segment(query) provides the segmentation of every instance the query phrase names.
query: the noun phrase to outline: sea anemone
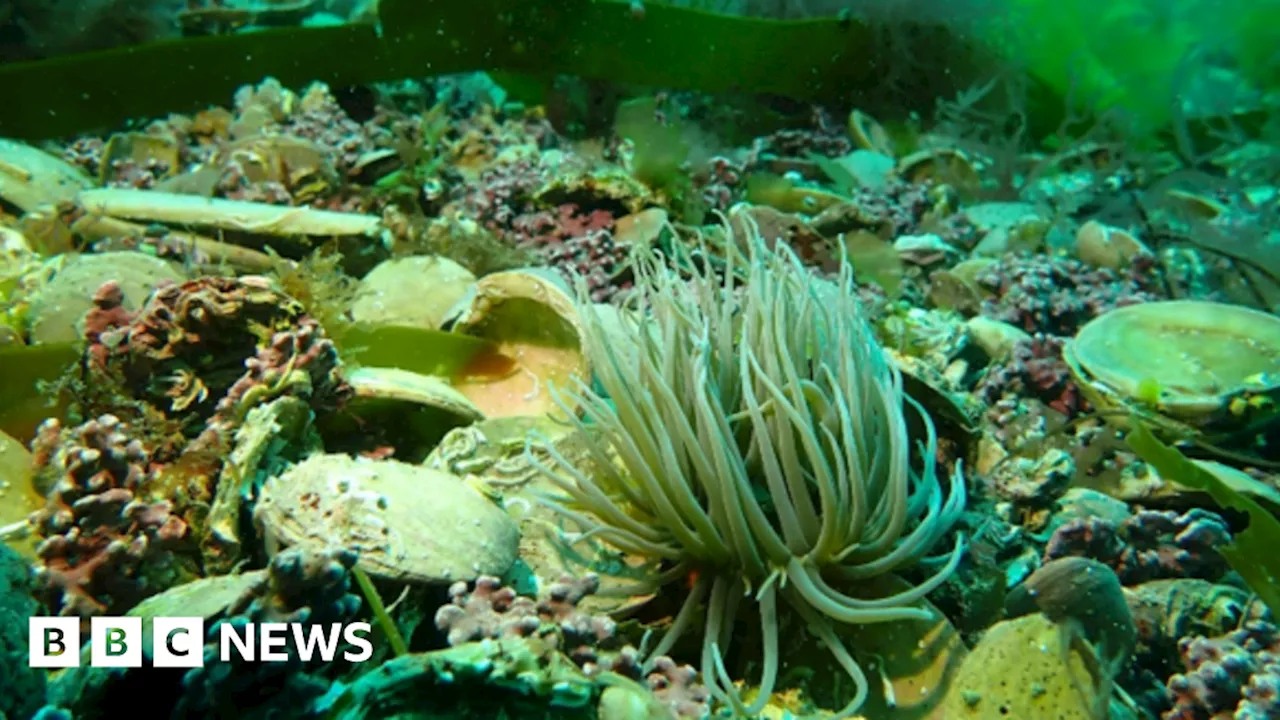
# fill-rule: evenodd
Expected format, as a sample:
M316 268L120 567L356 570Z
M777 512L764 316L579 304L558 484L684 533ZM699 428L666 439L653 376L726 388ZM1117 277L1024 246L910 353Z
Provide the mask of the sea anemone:
M856 693L841 715L851 715L867 698L867 679L835 631L832 622L857 624L932 617L918 602L951 575L961 558L963 538L929 580L886 598L853 597L840 590L920 561L953 525L966 500L959 466L944 488L937 475L935 432L926 411L904 393L901 376L883 354L861 312L851 267L844 261L834 281L814 276L787 247L768 248L746 212L722 228L732 251L718 269L683 250L671 265L652 254L634 256L634 307L620 313L590 305L579 282L584 348L595 370L595 386L582 381L551 391L577 430L590 439L592 466L576 466L538 438L548 463L526 455L563 493L545 500L583 531L569 540L597 539L621 551L650 559L658 569L650 589L697 575L686 601L650 657L666 654L706 605L701 668L708 690L742 716L760 712L772 693L779 673L779 600L797 613L855 682ZM746 706L723 662L744 594L759 605L763 654L763 674L755 701ZM906 408L919 414L927 434L913 458Z

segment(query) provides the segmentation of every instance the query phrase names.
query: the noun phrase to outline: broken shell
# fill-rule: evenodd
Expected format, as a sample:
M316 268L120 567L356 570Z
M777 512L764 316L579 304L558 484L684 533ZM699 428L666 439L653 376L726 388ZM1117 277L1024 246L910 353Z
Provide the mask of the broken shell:
M402 325L439 330L455 318L470 302L476 287L476 278L470 271L448 258L432 256L412 256L386 260L369 272L361 281L350 311L353 322L374 326L385 325Z
M944 260L950 256L958 254L957 250L935 233L926 233L918 235L901 235L894 242L892 247L903 260L919 265L930 265Z
M949 271L956 275L959 279L977 286L977 278L986 269L994 265L998 262L995 258L978 257L965 260L952 267Z
M361 154L355 161L351 168L350 173L357 181L363 184L370 185L398 170L404 165L399 153L392 149L378 149Z
M1010 324L979 315L967 320L966 327L969 335L980 348L994 361L999 362L1009 357L1015 345L1020 342L1030 340L1031 336L1026 332Z
M1122 145L1094 142L1083 142L1065 150L1055 156L1054 162L1055 166L1064 172L1073 172L1083 170L1096 172L1115 169L1118 159L1122 157L1123 149Z
M242 509L245 501L256 496L255 479L263 476L265 469L279 466L283 462L305 457L321 448L322 444L312 425L313 415L308 405L297 397L285 396L251 409L235 433L235 444L218 474L215 496L205 519L192 522L199 535L205 571L228 573L239 563L243 549L240 537L242 525ZM182 487L174 487L163 494L170 495L183 491Z
M501 498L502 505L521 527L519 557L539 577L558 577L566 573L579 575L596 562L600 543L585 539L571 544L563 534L544 530L561 525L563 516L541 500L562 492L534 463L554 469L559 466L547 451L548 446L577 470L593 478L609 477L601 468L588 437L567 424L545 416L493 418L450 431L422 463L426 467L474 479ZM619 558L619 572L601 574L601 590L583 599L580 607L591 612L614 612L643 603L647 597L630 598L625 589L644 579L644 558ZM606 461L614 464L618 472L624 472L611 452Z
M64 204L59 206L46 206L24 213L18 221L18 227L35 251L46 256L73 253L77 246L77 239L70 228L64 213L59 211L59 207L71 207Z
M116 133L111 136L104 147L99 167L99 180L103 185L110 179L113 168L119 163L130 163L145 168L164 168L161 177L171 177L181 169L180 146L174 138L165 136L140 133Z
M191 248L195 254L212 265L224 264L245 272L262 273L277 269L279 263L276 258L259 251L180 230L175 229L165 231L163 239L177 247ZM149 228L141 224L109 217L86 215L75 220L70 227L71 232L88 242L94 242L143 237L148 234Z
M1160 429L1180 435L1228 436L1267 424L1277 417L1276 402L1280 397L1280 317L1239 306L1209 302L1180 300L1146 303L1116 309L1090 321L1064 349L1064 358L1085 396L1119 427L1128 427L1128 414L1136 413Z
M582 350L582 336L577 306L565 282L552 271L540 267L489 274L478 281L474 300L454 325L454 331L493 342L495 350L477 358L454 386L489 417L520 415L560 414L547 386L552 383L561 388L570 387L573 376L588 382L591 376L590 364Z
M176 13L176 19L186 35L222 34L253 25L268 27L300 26L312 12L317 0L265 0L261 2L234 6L222 3L211 3L203 6L191 3Z
M613 233L615 243L624 246L647 247L654 245L659 239L663 230L668 227L669 221L668 213L663 208L651 208L618 218L615 223Z
M122 291L125 310L135 313L155 288L165 283L180 283L187 280L176 265L141 252L125 251L66 256L50 261L46 265L52 272L52 278L32 295L30 303L30 337L33 343L75 342L83 338L83 317L93 306L92 298L99 287L107 281L117 281Z
M1109 495L1125 502L1146 505L1178 505L1197 501L1194 497L1204 493L1179 483L1175 479L1163 478L1154 467L1144 464L1138 464L1123 470L1117 483L1112 487L1105 488ZM1280 491L1236 468L1210 460L1195 458L1187 458L1194 464L1217 478L1234 491L1262 503L1274 512L1280 509Z
M990 202L969 206L963 213L984 236L973 250L974 255L996 257L1018 250L1036 250L1042 245L1050 226L1048 219L1042 216L1033 205L1019 202Z
M896 174L906 181L915 184L930 182L952 186L963 195L972 196L981 188L981 180L971 159L962 151L952 148L933 148L916 152L901 159L896 166Z
M359 553L359 566L371 575L393 581L446 583L489 575L501 576L511 568L517 557L519 532L514 521L488 498L457 475L389 460L356 459L343 454L315 454L266 482L254 513L255 523L270 539L288 546L345 547Z
M1144 244L1129 233L1121 229L1105 225L1094 220L1090 220L1080 227L1075 237L1075 248L1077 256L1086 263L1096 267L1118 269L1128 266L1138 255L1150 255L1150 251Z
M883 289L888 296L893 297L899 293L905 274L905 265L901 254L894 244L885 241L873 233L866 231L855 231L842 236L845 253L855 270L855 277L859 283L874 283Z
M16 229L0 225L0 254L23 254L30 253L33 249L24 234L20 231Z
M584 213L598 208L608 210L617 216L635 213L659 203L653 191L622 168L610 166L590 172L577 172L559 173L532 194L533 201L549 208L571 203Z
M464 396L455 390L443 379L394 368L382 368L360 367L347 372L346 378L356 397L369 400L383 400L409 403L442 409L454 414L467 423L483 419L483 413Z
M860 149L872 151L890 157L894 156L893 144L888 134L880 123L870 116L854 108L850 113L848 120L848 129L855 146Z
M80 192L75 200L85 212L138 221L211 228L262 235L283 236L301 235L312 236L354 236L381 237L382 229L380 218L372 215L320 210L303 207L292 207L151 191L119 189L96 189Z
M1090 672L1091 665L1097 664L1092 648L1083 642L1071 642L1073 636L1040 612L1013 619L1000 621L986 631L979 642L954 672L946 689L939 716L954 720L985 720L1004 716L1021 718L1052 717L1062 720L1094 720L1105 716L1098 712L1100 684L1099 674Z
M791 248L805 264L833 272L839 268L839 259L835 251L836 245L817 232L803 216L782 212L770 206L740 203L733 206L728 213L729 227L732 231L732 237L740 241L736 249L745 255L748 245L740 240L756 234L770 247L783 246ZM883 248L888 244L873 235L870 239ZM861 265L857 265L859 271L863 269Z
M966 315L976 314L980 310L983 298L980 290L976 283L963 277L952 270L938 270L929 275L929 285L928 298L934 307L945 310L954 310Z
M483 413L444 379L396 368L376 367L360 367L347 372L346 379L356 395L345 407L351 416L363 426L382 428L381 441L394 449L396 457L407 462L417 461L438 445L442 438L451 430L483 419Z
M0 200L25 212L31 211L43 205L74 201L77 193L92 186L91 179L62 159L24 143L0 138Z
M1204 220L1213 220L1227 211L1227 207L1222 203L1214 199L1179 189L1171 189L1164 193L1173 206L1193 217Z
M44 498L35 486L31 455L21 442L0 430L0 530L4 530L3 539L12 548L30 560L35 559L35 538L31 535L27 521L29 515L44 506Z
M825 190L797 185L786 177L767 173L756 173L747 178L746 200L755 205L765 205L784 212L808 215L817 215L834 206L849 202L848 198Z
M228 143L211 160L211 166L224 169L233 163L250 183L275 182L292 189L295 196L302 198L316 195L337 183L337 172L330 161L324 148L307 140L286 135L254 135Z

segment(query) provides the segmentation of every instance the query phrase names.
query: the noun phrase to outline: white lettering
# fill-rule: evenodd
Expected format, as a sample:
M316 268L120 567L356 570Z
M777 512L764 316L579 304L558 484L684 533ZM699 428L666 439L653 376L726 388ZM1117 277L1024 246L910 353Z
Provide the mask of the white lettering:
M294 642L301 660L305 662L311 661L313 653L318 645L320 658L323 662L332 662L342 633L341 626L335 623L328 626L328 633L326 637L324 626L316 624L309 627L304 638L304 625L295 623L292 627Z
M370 659L373 653L373 647L371 641L366 636L371 633L371 627L369 623L363 622L358 622L347 625L344 632L344 638L347 644L361 648L360 653L349 650L344 653L344 659L349 662L364 662Z
M288 653L282 650L287 644L288 639L287 635L288 625L284 623L261 623L260 628L260 642L261 646L260 659L264 662L283 662L288 661L289 657Z
M242 638L238 633L233 623L225 622L220 625L219 637L220 641L220 658L222 662L231 662L231 646L234 645L243 661L250 662L255 661L254 636L254 625L244 625L244 633Z

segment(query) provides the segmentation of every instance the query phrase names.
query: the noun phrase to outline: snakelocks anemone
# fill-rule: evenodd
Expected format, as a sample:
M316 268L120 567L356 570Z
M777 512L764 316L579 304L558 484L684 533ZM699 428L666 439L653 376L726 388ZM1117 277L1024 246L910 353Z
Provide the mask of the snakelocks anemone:
M622 314L627 333L617 331L618 316L596 308L580 293L585 350L595 371L595 381L552 390L577 429L592 439L593 467L576 467L544 442L548 463L529 457L563 493L546 500L580 531L564 535L573 542L590 537L622 552L646 557L662 570L649 588L697 576L683 606L651 656L665 655L682 635L696 631L694 619L705 605L701 667L707 688L741 717L759 713L772 694L779 672L779 613L790 607L828 648L855 683L856 693L841 715L853 714L867 698L867 678L835 631L835 623L859 624L932 617L919 601L948 578L960 561L964 540L957 532L938 568L925 582L888 597L851 596L861 582L922 561L950 532L966 501L961 469L941 479L935 463L936 438L930 417L903 389L901 374L889 363L861 312L852 269L846 261L833 281L814 276L786 247L769 248L746 213L725 224L727 259L722 267L690 263L680 272L650 254L633 258L636 286L634 314ZM754 702L747 706L724 666L742 598L752 598L759 609L763 673ZM914 439L907 434L909 412L919 413L926 437Z

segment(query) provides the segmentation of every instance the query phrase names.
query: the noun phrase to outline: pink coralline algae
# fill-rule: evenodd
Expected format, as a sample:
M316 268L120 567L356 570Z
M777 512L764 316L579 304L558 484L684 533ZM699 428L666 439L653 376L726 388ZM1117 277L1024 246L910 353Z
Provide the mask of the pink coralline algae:
M311 141L332 151L337 169L348 176L354 174L359 159L365 154L377 149L390 147L393 135L389 127L390 119L379 114L365 123L356 122L342 108L324 84L313 84L303 95L292 102L286 101L287 92L278 82L269 79L257 86L244 86L236 93L235 102L239 123L248 124L247 118L252 112L259 115L255 120L263 134L285 134Z
M586 213L573 204L564 204L552 211L537 211L523 214L514 219L513 224L517 245L533 250L546 264L570 277L579 276L585 279L592 301L607 302L628 285L618 279L628 255L628 249L614 241L612 230L615 220L612 213L600 208Z
M332 411L351 396L351 390L339 372L340 362L336 347L324 335L318 323L309 317L299 318L294 327L274 333L269 342L259 347L256 355L244 361L245 372L217 403L214 424L221 423L234 429L249 409L261 403L300 388L306 392L315 411Z
M36 578L48 604L61 614L84 617L126 611L136 603L165 586L162 569L189 533L185 522L171 513L168 501L151 502L137 495L152 473L150 457L140 441L130 436L127 425L109 414L65 431L55 418L43 423L33 444L36 473L54 479L46 507L32 514L30 520L37 534L44 539L37 547L39 562Z
M1114 308L1160 299L1154 292L1155 282L1151 267L1137 266L1123 273L1091 267L1077 260L1057 256L1037 254L1033 255L1009 255L980 272L976 279L980 287L995 296L983 302L982 312L986 316L1009 323L1031 333L1042 333L1060 336L1072 336L1088 321Z
M1016 342L1008 360L989 368L977 387L980 396L989 404L995 404L1009 396L1028 396L1037 399L1069 418L1078 414L1087 404L1062 357L1063 339L1038 333L1034 337Z
M481 576L470 589L465 581L456 583L449 590L451 602L437 610L435 621L452 646L483 639L510 637L534 637L564 652L590 676L609 671L644 682L678 718L704 718L709 708L710 694L698 681L698 672L691 667L678 665L671 658L663 656L652 659L647 670L638 650L629 645L623 646L617 635L617 624L607 616L588 613L577 608L582 599L598 590L599 577L589 574L581 578L566 575L546 588L540 600L522 596L493 577Z
M1270 622L1261 620L1246 623L1243 628L1216 638L1195 637L1183 639L1178 646L1187 672L1175 675L1168 681L1167 690L1174 704L1173 708L1162 715L1162 720L1211 720L1219 718L1238 720L1273 720L1280 716L1280 629Z
M757 162L767 156L790 158L804 158L811 154L834 158L848 154L854 149L846 131L830 118L819 112L815 112L813 128L785 128L755 140L748 154L748 162Z
M1055 531L1045 547L1044 561L1060 557L1075 556L1089 557L1109 565L1127 586L1155 579L1186 577L1216 580L1226 573L1227 566L1218 549L1232 540L1225 519L1212 512L1197 508L1186 512L1142 510L1118 523L1100 518L1079 518L1066 522Z
M553 178L553 172L532 158L521 158L496 163L484 169L474 181L461 188L452 204L455 212L475 220L483 227L497 233L512 232L517 217L542 210L534 205L531 198L536 191Z
M268 280L249 276L238 278L206 278L159 287L135 316L121 311L119 287L109 282L99 289L85 323L89 368L98 380L116 380L151 413L173 419L182 418L189 435L201 433L203 423L220 414L216 423L225 430L231 415L244 412L243 400L275 397L285 387L297 390L297 383L287 383L300 372L308 374L311 384L304 389L319 407L329 408L344 399L347 388L338 375L339 363L336 350L314 321L303 315L299 304L273 288ZM124 408L109 407L100 409L122 412Z
M909 183L899 179L891 179L881 188L876 189L860 187L853 190L852 200L862 218L878 227L889 238L934 232L949 244L958 247L968 247L974 243L977 232L964 214L953 214L932 226L926 227L922 224L938 204L931 192L933 185Z
M465 582L455 583L450 589L451 603L440 608L436 615L436 626L446 633L451 646L486 638L537 636L552 640L553 646L573 653L583 647L590 647L614 637L617 625L606 616L594 616L576 608L582 598L598 589L598 578L592 574L580 579L567 576L551 586L541 601L518 595L512 588L503 586L497 578L485 576L478 579L471 590Z

